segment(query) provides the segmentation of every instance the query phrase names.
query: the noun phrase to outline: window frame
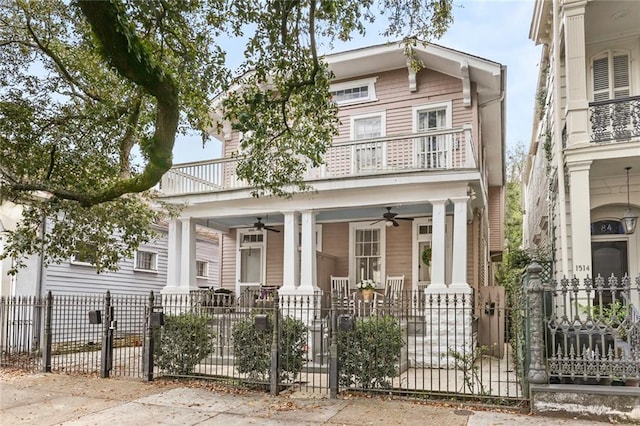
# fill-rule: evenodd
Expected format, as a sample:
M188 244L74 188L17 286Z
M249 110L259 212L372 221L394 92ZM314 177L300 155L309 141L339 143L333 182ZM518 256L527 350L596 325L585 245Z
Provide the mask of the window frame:
M633 96L633 69L632 52L627 49L612 49L602 50L590 57L589 62L589 98L591 102L601 102L612 101L616 99L623 99L626 97L616 98L615 95L615 82L614 61L615 56L627 55L627 65L628 93L627 97ZM596 94L595 85L595 61L600 60L605 58L607 59L608 71L608 99L596 101L595 98ZM599 93L603 93L601 90Z
M349 275L352 282L356 283L356 252L355 248L356 238L356 232L360 230L379 230L380 260L380 282L377 282L377 288L384 288L386 273L386 231L385 220L373 225L372 226L369 220L364 222L353 222L349 223Z
M387 147L386 141L382 140L386 137L386 110L363 114L353 115L350 116L350 141L353 143L351 152L352 158L351 164L353 173L358 173L362 171L369 171L369 169L358 166L357 158L357 154L359 150L357 143L360 141L366 143L376 144L380 149L380 158L379 163L380 167L372 170L381 170L386 167ZM380 119L380 135L373 138L355 139L355 121L368 119L376 117ZM380 141L375 142L378 138Z
M158 252L154 250L144 249L139 249L134 253L133 266L133 270L138 272L158 273ZM150 254L151 256L152 268L150 269L142 268L138 266L138 260L140 253Z
M196 278L201 278L208 279L209 277L209 266L210 262L205 260L196 260ZM204 264L204 273L203 275L199 274L198 264Z
M264 282L245 282L241 281L242 271L242 250L257 248L261 248L261 256L260 275L261 281L265 281L266 277L266 259L267 237L267 231L263 230L258 230L255 228L242 228L237 230L236 247L236 280L239 286L243 286L264 285ZM243 243L243 239L245 235L262 235L262 242L253 242Z
M334 92L366 86L368 87L367 91L368 95L366 98L352 99L339 101L335 100L335 103L340 106L351 105L377 101L378 99L376 95L375 86L378 76L370 78L346 81L332 84L330 86L329 91L333 97Z
M70 263L74 265L85 266L95 267L95 264L93 263L82 260L79 260L77 256L77 251L78 250L74 249L74 254L71 256ZM96 247L96 245L91 243L85 243L78 241L75 245L76 247L78 243L79 244L86 244L87 246L91 246Z
M427 163L431 163L438 169L444 167L449 169L450 163L450 154L441 147L435 150L435 157L432 152L429 162L427 160L427 153L422 152L422 147L424 147L424 138L434 138L434 141L438 143L438 146L443 144L446 146L446 139L451 136L446 135L440 136L432 136L416 137L414 145L414 160L417 168L426 168ZM425 112L445 110L445 125L440 128L433 129L434 131L452 129L452 114L453 104L451 100L448 101L430 103L412 107L412 134L429 131L427 130L419 130L419 114ZM424 161L421 161L421 156L424 156Z

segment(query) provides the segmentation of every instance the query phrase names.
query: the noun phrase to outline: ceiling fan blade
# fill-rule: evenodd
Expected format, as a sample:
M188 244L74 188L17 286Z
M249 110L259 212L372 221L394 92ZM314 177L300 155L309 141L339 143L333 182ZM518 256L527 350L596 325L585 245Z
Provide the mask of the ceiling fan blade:
M269 231L280 233L281 231L277 229L267 226L264 226L263 229L265 229Z
M393 219L397 220L401 220L412 221L415 219L413 218L405 218L397 217Z
M392 221L394 227L398 227L399 225L398 221L397 223L396 220L391 220L391 223Z
M380 219L375 221L371 223L369 224L372 225L373 225L378 223L386 219Z

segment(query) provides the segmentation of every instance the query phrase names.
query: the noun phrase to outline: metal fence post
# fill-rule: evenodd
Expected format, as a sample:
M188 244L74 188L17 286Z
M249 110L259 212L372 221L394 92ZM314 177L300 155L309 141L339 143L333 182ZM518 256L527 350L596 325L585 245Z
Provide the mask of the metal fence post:
M111 296L110 291L107 291L105 298L105 318L103 326L103 335L101 355L101 378L108 378L112 363L113 331L111 327L111 323L113 319L113 312L111 304Z
M52 293L53 292L49 291L45 303L45 325L44 334L43 357L43 372L48 373L52 371L51 359L52 343L52 334L51 330L52 322L52 314L53 298Z
M276 291L274 302L273 327L273 331L271 347L271 365L270 388L271 395L276 396L279 394L279 375L280 371L279 358L279 347L280 325L279 316L280 318L279 303L279 298Z
M154 296L153 291L151 291L149 297L146 309L146 315L145 332L143 354L143 378L148 381L153 381L154 361L154 330L151 325L151 318L154 306Z
M548 383L548 376L545 365L544 356L544 348L543 338L544 334L543 311L543 297L544 287L540 275L542 268L535 260L528 266L527 271L529 278L526 289L529 307L530 329L530 359L528 377L529 383L536 384L544 384Z
M338 392L338 374L339 376L338 361L337 328L337 319L336 314L337 298L336 294L332 292L331 296L330 323L330 343L329 350L330 354L329 361L329 398L337 398Z

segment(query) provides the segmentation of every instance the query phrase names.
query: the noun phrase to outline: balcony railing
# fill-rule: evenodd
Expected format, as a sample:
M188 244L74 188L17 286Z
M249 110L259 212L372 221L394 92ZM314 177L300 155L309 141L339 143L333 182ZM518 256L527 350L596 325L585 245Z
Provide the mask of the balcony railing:
M589 117L591 125L591 141L595 143L616 140L623 140L635 137L640 136L640 96L635 96L621 99L593 102L589 104Z
M309 169L304 178L308 181L358 176L385 174L408 171L453 170L457 169L478 168L471 136L471 128L463 128L419 133L415 134L362 140L336 144L329 148L324 156L324 164L319 167ZM160 189L164 195L172 195L207 192L215 192L229 189L246 188L250 185L236 176L237 159L228 158L180 164L173 167L162 177Z

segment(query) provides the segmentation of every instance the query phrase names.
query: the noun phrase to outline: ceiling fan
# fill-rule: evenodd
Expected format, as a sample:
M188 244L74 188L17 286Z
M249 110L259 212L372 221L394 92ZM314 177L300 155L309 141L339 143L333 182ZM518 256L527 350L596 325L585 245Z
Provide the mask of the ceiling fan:
M391 226L398 227L399 225L398 220L404 220L411 221L414 219L412 218L403 218L397 217L398 213L392 212L391 211L391 207L386 207L387 211L383 214L383 218L375 221L370 224L372 225L378 223L384 220L386 226Z
M253 226L254 227L259 230L266 229L264 230L275 232L280 232L280 230L267 226L262 222L261 221L261 217L257 217L257 222L254 223Z

